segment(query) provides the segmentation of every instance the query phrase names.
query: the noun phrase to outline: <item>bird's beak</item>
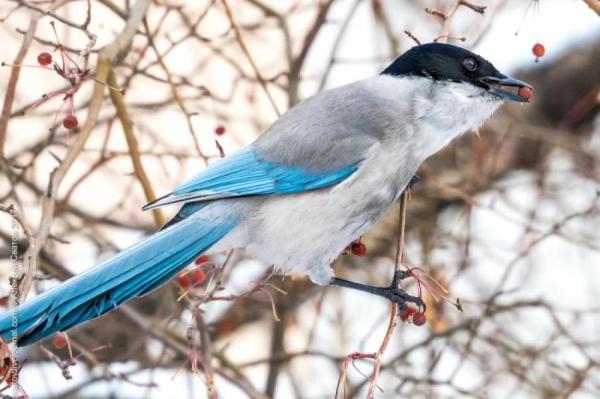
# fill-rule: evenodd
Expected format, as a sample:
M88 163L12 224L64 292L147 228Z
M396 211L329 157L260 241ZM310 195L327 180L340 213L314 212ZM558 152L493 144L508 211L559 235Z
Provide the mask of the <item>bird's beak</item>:
M529 102L533 87L526 83L517 79L509 77L495 77L491 76L482 78L479 80L487 87L487 91L504 99L523 103L525 102ZM516 92L506 89L508 88L517 88ZM528 90L521 90L525 88Z

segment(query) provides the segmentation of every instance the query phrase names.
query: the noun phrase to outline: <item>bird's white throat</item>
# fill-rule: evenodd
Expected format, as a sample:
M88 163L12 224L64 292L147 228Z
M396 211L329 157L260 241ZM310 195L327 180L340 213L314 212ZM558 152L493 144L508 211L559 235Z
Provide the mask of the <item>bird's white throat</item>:
M413 140L412 144L419 144L415 150L420 152L423 159L427 158L440 150L456 137L468 131L476 131L493 113L502 103L501 99L486 92L486 90L468 83L462 83L443 81L438 81L421 77L395 77L387 75L381 75L372 79L369 84L373 89L377 90L379 95L390 101L390 106L397 108L399 117L413 118L412 122L402 121L415 128L414 134L420 136L418 140Z

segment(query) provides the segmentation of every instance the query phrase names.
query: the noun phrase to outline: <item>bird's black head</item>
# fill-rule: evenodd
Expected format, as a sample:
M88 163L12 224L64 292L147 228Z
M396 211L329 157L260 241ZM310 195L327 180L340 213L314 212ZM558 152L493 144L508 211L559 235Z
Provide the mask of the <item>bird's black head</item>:
M448 81L460 83L468 83L482 88L494 95L506 99L519 102L527 102L529 98L508 90L507 87L520 88L533 88L527 83L508 77L497 70L489 61L478 55L463 48L447 44L437 43L431 43L413 47L398 58L381 73L394 76L420 76L439 81Z

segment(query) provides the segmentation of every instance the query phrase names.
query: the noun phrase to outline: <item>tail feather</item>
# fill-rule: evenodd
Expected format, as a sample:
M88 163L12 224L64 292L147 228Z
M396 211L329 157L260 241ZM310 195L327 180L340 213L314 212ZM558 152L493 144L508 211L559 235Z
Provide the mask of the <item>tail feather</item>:
M62 331L103 314L132 298L146 294L166 282L230 231L236 224L230 221L210 221L195 217L191 217L163 230L146 240L120 253L114 257L81 274L76 276L17 307L18 317L17 332L19 336L19 345L31 344L57 331ZM9 311L0 315L0 336L8 339L12 333L12 315Z

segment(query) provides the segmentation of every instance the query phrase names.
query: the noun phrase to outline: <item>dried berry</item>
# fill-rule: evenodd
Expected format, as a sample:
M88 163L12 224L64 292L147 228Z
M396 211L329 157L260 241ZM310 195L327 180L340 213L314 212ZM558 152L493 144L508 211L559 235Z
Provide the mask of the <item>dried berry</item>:
M542 57L545 55L545 48L541 43L537 43L532 47L532 51L533 53L536 57L536 62Z
M518 95L526 100L529 100L532 96L533 92L532 88L528 87L522 87L518 89Z
M55 334L53 339L52 342L53 347L57 349L61 349L65 347L67 344L66 336L62 332L61 334L60 332Z
M46 52L43 52L39 54L37 58L38 63L43 66L47 66L51 64L52 62L52 56L51 54Z
M215 134L220 136L224 134L225 132L225 127L221 125L220 125L215 128Z
M71 114L68 114L63 120L63 126L68 129L73 129L77 127L78 125L78 121L75 115Z
M351 253L357 256L362 257L366 256L367 252L367 248L366 245L361 242L353 242L351 245L350 250L351 248Z
M414 314L412 320L414 325L419 326L421 326L425 324L426 322L426 318L424 313L420 312Z

